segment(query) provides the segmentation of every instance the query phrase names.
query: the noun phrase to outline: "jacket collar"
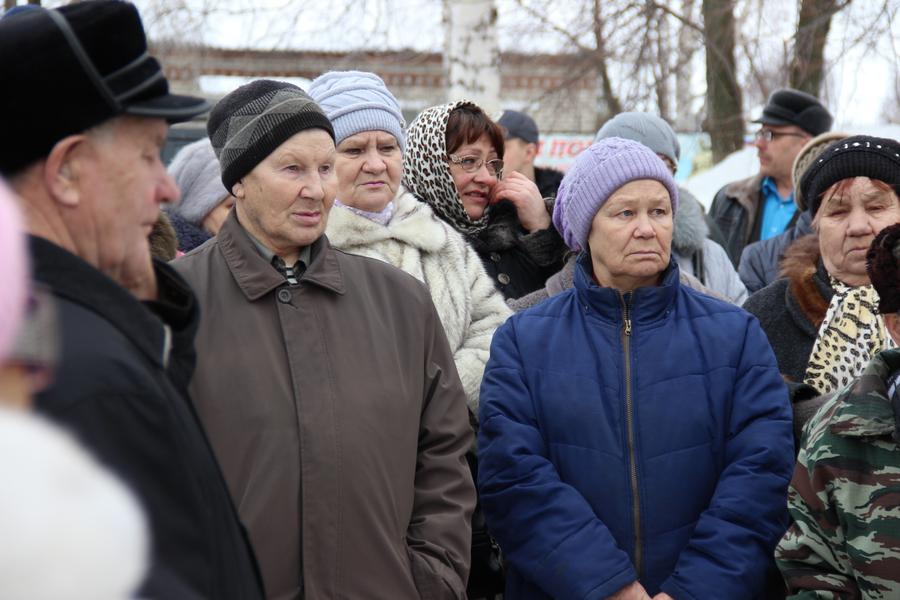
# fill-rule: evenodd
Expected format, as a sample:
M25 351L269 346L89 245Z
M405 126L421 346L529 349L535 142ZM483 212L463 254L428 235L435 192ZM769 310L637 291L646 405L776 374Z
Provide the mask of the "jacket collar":
M752 215L755 211L760 198L762 180L763 178L759 173L754 176L728 184L725 189L725 193L728 197L732 197Z
M54 295L82 306L94 312L109 322L155 364L164 367L171 340L170 333L161 320L140 301L120 285L76 255L41 237L29 236L30 255L32 260L32 275L34 280L49 287ZM158 274L166 274L167 265L155 261Z
M623 303L629 306L632 321L640 323L650 323L663 318L674 303L679 287L679 271L675 261L671 260L668 268L664 271L659 285L638 288L632 292L623 294L617 290L599 286L593 279L593 269L590 255L586 252L581 252L576 263L574 284L579 301L587 312L594 312L606 320L619 321L623 318Z
M231 211L217 236L217 244L234 279L248 300L253 302L286 283L284 277L258 252L249 236L237 219L236 211ZM338 294L343 294L345 290L341 267L335 250L331 247L324 233L311 246L311 261L300 280L300 284L312 284Z
M894 434L896 440L896 424L900 410L900 406L894 406L888 392L888 380L892 374L900 370L900 349L890 349L878 353L870 361L863 373L844 393L831 420L831 430L834 434L849 437L876 437Z

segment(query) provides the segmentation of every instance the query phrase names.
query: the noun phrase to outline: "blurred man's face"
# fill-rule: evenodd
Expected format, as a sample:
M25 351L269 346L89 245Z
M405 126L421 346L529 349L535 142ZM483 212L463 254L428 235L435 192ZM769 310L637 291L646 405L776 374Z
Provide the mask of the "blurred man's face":
M505 152L503 158L505 172L514 171L523 172L523 167L533 164L537 149L536 144L526 142L519 138L507 138L505 141Z
M776 180L790 182L791 178L793 162L799 152L811 137L808 133L793 125L763 125L756 135L755 145L757 149L761 175L771 177Z

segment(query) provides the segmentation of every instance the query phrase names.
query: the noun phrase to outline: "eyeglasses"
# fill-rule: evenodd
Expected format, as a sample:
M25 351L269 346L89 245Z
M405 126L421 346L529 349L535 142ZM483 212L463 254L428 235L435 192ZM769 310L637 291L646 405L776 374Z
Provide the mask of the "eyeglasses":
M779 137L807 137L807 135L794 132L778 132L768 129L760 129L754 134L755 140L760 141L772 142L775 139Z
M477 156L470 155L462 156L452 154L448 156L451 163L460 166L466 173L475 173L484 165L490 175L501 178L504 165L503 160L497 159L486 160Z

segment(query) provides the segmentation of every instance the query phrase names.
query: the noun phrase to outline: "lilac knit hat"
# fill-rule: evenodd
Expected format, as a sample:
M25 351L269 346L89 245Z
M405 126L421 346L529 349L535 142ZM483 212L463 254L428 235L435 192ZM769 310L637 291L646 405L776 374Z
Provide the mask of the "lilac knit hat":
M587 247L587 241L593 219L597 212L614 192L629 182L642 179L650 179L658 181L666 187L672 201L673 214L678 205L678 192L674 179L663 161L649 148L637 142L617 137L612 137L596 142L578 156L574 164L564 177L557 193L553 215L553 223L570 249L580 251Z
M24 316L26 304L28 284L28 266L23 225L21 217L10 190L0 181L0 255L3 259L0 263L0 280L3 284L0 288L0 364L6 360Z

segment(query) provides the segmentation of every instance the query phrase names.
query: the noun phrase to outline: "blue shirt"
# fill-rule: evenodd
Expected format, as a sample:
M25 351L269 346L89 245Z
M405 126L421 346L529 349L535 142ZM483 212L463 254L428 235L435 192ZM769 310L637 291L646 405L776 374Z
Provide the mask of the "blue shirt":
M774 180L770 177L765 177L762 182L761 192L764 205L759 239L763 240L771 238L785 231L796 211L793 191L784 199L779 194Z

